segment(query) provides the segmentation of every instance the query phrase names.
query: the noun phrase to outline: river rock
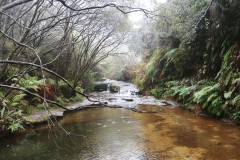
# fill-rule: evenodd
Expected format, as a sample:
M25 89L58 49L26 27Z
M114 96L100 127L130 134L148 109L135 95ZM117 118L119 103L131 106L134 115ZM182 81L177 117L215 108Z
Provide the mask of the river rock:
M113 92L119 92L120 90L120 86L119 86L112 84L110 86L110 91Z
M121 100L130 101L135 101L133 99L129 98L124 98Z
M102 91L107 91L108 84L99 82L97 83L95 83L94 90L95 91L101 92Z

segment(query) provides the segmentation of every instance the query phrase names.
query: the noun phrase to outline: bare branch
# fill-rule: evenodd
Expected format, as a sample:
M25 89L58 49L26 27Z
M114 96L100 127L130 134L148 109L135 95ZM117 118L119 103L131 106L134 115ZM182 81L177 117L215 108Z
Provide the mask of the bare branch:
M212 5L212 4L214 1L215 0L211 0L211 1L205 11L203 15L202 13L202 15L198 22L194 25L193 26L197 27L204 17L206 16L207 12ZM189 29L188 31L189 31L194 27L192 27L190 28Z
M89 98L89 96L76 90L72 86L67 80L56 73L46 68L39 65L27 62L17 61L4 60L0 60L0 63L17 64L15 65L28 65L36 67L41 69L45 71L54 75L62 80L73 90L77 93L83 96L88 99L88 100L92 102L96 102L102 104L103 104L103 103L97 100L93 100Z
M16 6L21 5L25 3L27 3L32 1L34 0L17 0L13 1L13 2L6 5L0 8L0 12L7 10Z

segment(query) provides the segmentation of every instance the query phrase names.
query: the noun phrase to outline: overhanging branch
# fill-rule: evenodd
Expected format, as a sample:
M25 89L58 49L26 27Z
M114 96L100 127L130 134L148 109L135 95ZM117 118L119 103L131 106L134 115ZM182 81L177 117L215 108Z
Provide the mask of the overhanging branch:
M0 87L9 88L15 90L19 90L32 95L41 99L49 103L54 104L60 107L61 108L66 109L64 110L69 110L69 109L54 101L49 100L39 95L33 93L29 91L18 87L6 85L0 84Z
M89 96L76 90L75 89L67 80L56 73L55 72L48 69L39 65L27 62L18 61L4 60L0 60L0 63L6 63L10 64L23 65L34 66L32 67L40 68L45 71L49 73L54 75L62 80L73 90L77 93L83 96L88 99L88 100L92 102L96 102L101 104L104 105L103 103L97 100L93 100L89 98Z

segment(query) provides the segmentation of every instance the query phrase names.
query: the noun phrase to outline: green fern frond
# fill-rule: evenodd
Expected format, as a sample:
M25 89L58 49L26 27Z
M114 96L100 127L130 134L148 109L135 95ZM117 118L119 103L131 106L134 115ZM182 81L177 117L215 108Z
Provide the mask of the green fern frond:
M171 89L173 92L173 96L174 96L178 95L181 91L181 87L179 86L174 86L176 87L172 87Z
M202 106L203 109L207 107L208 106L208 102L206 100Z
M224 93L224 97L225 99L229 99L230 98L232 94L235 89L235 87L233 90L228 92Z
M223 110L222 111L223 105L224 105L221 97L220 96L218 97L214 100L213 100L211 105L210 106L208 110L213 114L217 116L220 116Z
M231 54L233 46L229 48L229 49L224 56L224 62L227 62L230 56L229 55Z
M179 82L177 81L169 81L164 84L167 88L175 87L173 86L178 86L179 84Z
M64 81L60 80L59 82L58 80L58 86L61 87L67 86L67 85Z
M238 95L232 100L232 104L235 105L240 99L240 95Z
M232 71L230 71L227 76L225 80L225 85L227 85L228 84L230 80L232 75Z
M169 61L174 55L175 57L175 55L179 49L180 48L176 48L172 49L165 54L166 58L167 56Z
M216 93L212 93L207 99L207 102L209 102L218 95Z
M194 99L193 100L198 103L199 103L204 100L201 99L205 96L207 96L208 91L212 88L212 86L209 86L205 87L199 91L194 94Z
M165 56L167 57L167 61L165 65L165 69L170 63L170 61L171 63L173 59L179 49L178 48L174 48L176 49L173 49L166 53Z
M19 102L15 102L10 104L12 105L10 106L14 107L18 106L20 103Z
M32 85L24 87L27 89L32 89L37 92L37 91L40 87L36 85L34 85L30 86Z
M12 79L17 82L18 81L18 85L22 88L27 89L34 89L36 92L38 88L39 90L39 86L43 85L43 81L44 83L43 79L40 80L39 81L37 76L33 76L33 77L27 74L23 77L25 78L20 79L19 82L17 78Z
M238 79L234 79L232 82L232 84L234 84L238 82L239 80L240 82L240 78L236 78Z
M4 106L0 112L1 114L0 113L1 117L2 120L5 113L5 108Z
M26 94L22 93L20 94L19 94L13 97L12 101L14 102L18 102L23 99L24 96L26 96Z
M220 85L218 82L217 84L216 84L213 86L208 86L203 88L199 91L194 94L194 98L193 101L197 103L201 103L205 101L207 101L208 98L212 93L217 92L218 92Z

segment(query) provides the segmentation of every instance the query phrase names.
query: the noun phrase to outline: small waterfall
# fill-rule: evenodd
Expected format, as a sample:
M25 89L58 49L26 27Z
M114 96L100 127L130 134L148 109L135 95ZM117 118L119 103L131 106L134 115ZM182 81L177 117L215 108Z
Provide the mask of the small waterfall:
M131 90L129 89L128 88L127 95L131 95Z
M107 92L110 92L110 84L108 84L107 88Z

